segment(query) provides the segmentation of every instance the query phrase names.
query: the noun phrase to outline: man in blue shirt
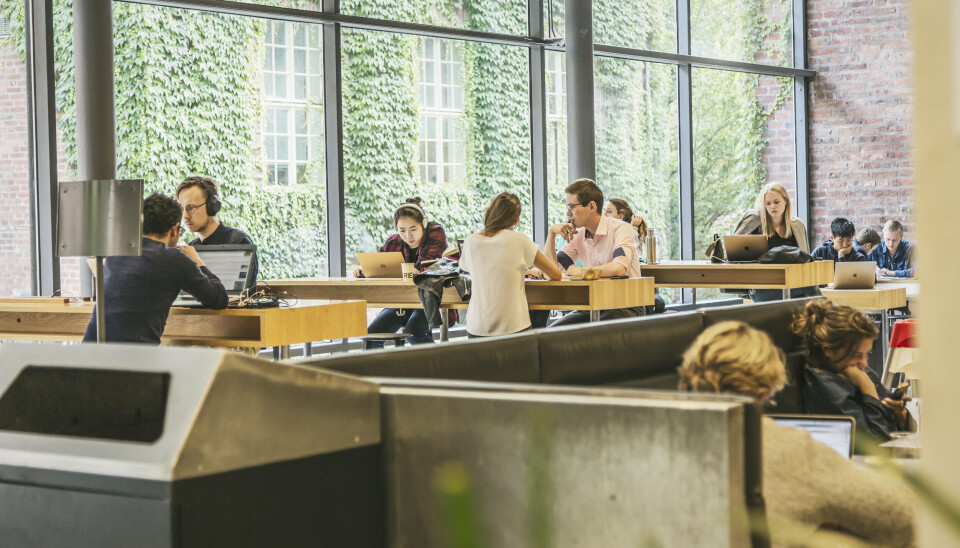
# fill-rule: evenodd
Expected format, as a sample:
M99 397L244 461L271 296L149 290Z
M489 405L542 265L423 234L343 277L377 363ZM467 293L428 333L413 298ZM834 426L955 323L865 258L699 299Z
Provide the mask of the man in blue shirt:
M869 260L877 260L877 274L881 276L896 277L914 277L915 273L914 249L911 243L902 239L904 231L903 225L895 220L888 220L882 230L883 241L880 246L871 253Z
M104 292L102 305L106 307L106 342L131 342L159 344L171 306L182 289L197 298L207 308L222 309L227 306L228 299L225 289L219 280L204 264L193 247L188 246L176 247L183 230L180 225L182 209L176 200L160 194L152 194L143 203L143 220L142 256L108 257L104 265ZM85 330L84 343L97 341L96 324L96 309Z
M835 218L831 224L831 237L811 253L815 258L837 262L844 262L865 261L867 257L854 247L855 226L852 222L844 218Z

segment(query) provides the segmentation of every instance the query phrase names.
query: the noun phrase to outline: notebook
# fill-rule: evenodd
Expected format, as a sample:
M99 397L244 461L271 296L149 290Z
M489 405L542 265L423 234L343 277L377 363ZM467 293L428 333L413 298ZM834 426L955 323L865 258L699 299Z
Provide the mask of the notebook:
M402 270L401 266L404 261L403 255L399 252L374 252L372 253L357 253L356 255L364 274L365 278L402 278Z
M855 428L855 419L852 417L836 415L769 415L776 423L786 426L807 430L815 440L825 444L847 459L852 458L854 446Z
M251 271L257 246L248 244L249 245L210 245L194 247L205 266L215 275L219 278L231 300L240 296L246 285L246 282ZM200 302L187 292L182 291L172 306L191 307L201 307Z
M723 244L726 251L728 261L733 262L740 262L755 261L768 250L768 242L766 237L762 235L727 235L723 237Z
M835 262L834 289L874 289L876 278L876 262L870 261L862 261L858 262Z

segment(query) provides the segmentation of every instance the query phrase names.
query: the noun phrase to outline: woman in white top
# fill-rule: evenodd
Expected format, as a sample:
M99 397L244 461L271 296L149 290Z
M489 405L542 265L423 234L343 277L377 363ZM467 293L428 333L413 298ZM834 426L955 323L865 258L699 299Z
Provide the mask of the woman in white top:
M514 193L504 192L494 197L486 208L483 230L467 237L464 243L460 265L463 270L470 273L472 282L472 293L467 312L467 333L472 336L490 336L514 333L528 329L531 325L525 293L525 274L528 268L535 266L549 279L559 280L562 274L555 264L549 261L528 235L513 230L520 221L521 205L519 198Z

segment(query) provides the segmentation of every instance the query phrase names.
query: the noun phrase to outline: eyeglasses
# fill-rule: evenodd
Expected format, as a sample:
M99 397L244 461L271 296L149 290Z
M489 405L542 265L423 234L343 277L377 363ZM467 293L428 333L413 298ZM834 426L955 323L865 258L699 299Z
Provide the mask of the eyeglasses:
M567 211L571 212L575 210L578 206L586 206L586 204L584 203L577 203L571 204L567 203L566 205Z
M195 211L198 209L203 208L206 206L206 202L198 205L189 205L183 206L183 209L186 214L190 215Z

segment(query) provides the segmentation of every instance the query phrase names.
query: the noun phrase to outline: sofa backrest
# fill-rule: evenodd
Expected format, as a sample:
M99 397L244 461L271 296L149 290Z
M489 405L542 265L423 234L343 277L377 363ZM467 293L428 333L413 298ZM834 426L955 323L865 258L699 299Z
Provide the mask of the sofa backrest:
M295 362L299 365L309 365L360 376L463 380L517 383L538 383L540 378L537 336L533 332L487 339L414 346L397 349L373 350Z
M632 386L659 387L675 389L677 385L676 369L679 365L682 354L703 328L703 317L693 312L628 319L537 331L540 360L541 382L547 384L584 385L619 384Z

